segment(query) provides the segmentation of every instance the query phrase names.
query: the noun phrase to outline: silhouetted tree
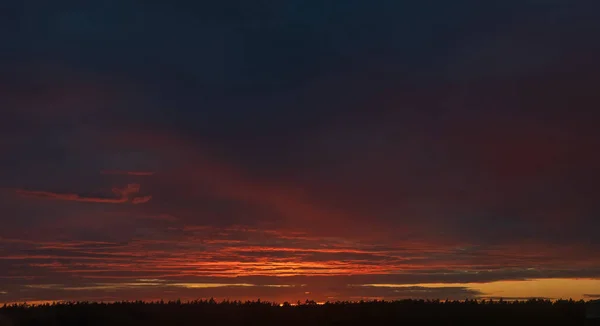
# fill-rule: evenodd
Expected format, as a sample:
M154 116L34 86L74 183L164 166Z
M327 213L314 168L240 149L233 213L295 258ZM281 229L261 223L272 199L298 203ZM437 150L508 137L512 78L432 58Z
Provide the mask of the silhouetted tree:
M180 300L165 302L124 301L112 303L77 302L54 303L35 306L27 304L4 305L0 310L0 315L15 325L24 326L37 326L108 325L113 326L126 325L130 326L189 325L260 325L264 326L277 325L430 325L517 325L585 325L585 301L564 300L552 301L541 299L514 302L486 300L443 301L437 300L363 301L355 303L345 301L331 302L321 305L312 300L306 300L304 304L293 306L285 301L281 306L273 302L264 301L246 302L224 300L221 304L212 298L207 300L195 300L184 303Z

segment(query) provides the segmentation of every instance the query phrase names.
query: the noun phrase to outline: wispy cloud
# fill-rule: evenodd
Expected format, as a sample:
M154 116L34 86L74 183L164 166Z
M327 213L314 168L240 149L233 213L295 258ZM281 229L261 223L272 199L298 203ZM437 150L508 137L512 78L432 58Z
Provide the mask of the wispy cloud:
M106 175L119 175L140 176L151 176L155 174L157 172L153 171L136 171L116 170L103 170L99 173Z
M124 197L118 198L112 198L90 197L83 197L77 194L60 193L56 193L43 191L39 191L17 190L17 194L27 197L45 199L61 200L70 201L84 202L103 203L124 203L128 201L128 198Z
M135 215L133 216L137 219L144 220L167 221L174 222L179 220L178 218L172 215L166 214L144 214L140 215Z
M16 190L17 194L25 197L43 199L59 200L80 202L97 203L103 203L120 204L130 202L134 204L147 203L153 196L136 197L132 197L132 195L138 193L140 190L140 184L129 184L124 188L112 188L112 193L118 196L113 198L101 197L92 197L82 196L78 194L70 193L59 193L44 191L36 191L20 189Z
M140 204L145 203L151 200L152 198L152 196L146 196L142 197L137 197L133 198L131 202L134 204Z

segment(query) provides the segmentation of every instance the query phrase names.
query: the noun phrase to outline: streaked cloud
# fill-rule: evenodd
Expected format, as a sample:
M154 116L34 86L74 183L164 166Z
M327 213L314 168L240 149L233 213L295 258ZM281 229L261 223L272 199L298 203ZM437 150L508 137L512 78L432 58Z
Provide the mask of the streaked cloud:
M30 198L46 199L70 201L96 203L105 203L120 204L130 202L134 204L147 203L153 196L135 197L130 196L137 193L140 191L140 184L129 184L124 188L113 188L112 191L118 198L90 197L82 196L78 194L58 193L43 191L36 191L19 189L15 191L19 195Z
M124 197L118 198L111 198L89 197L81 197L80 195L74 194L56 193L41 191L17 190L17 194L27 197L33 198L48 199L60 200L73 201L84 202L107 203L124 203L128 201L128 198Z
M152 176L157 172L153 171L133 171L113 170L103 170L102 169L101 174L110 175L119 175L140 176Z
M146 196L142 197L136 197L132 198L131 202L134 204L138 204L145 203L151 200L152 198L152 196Z

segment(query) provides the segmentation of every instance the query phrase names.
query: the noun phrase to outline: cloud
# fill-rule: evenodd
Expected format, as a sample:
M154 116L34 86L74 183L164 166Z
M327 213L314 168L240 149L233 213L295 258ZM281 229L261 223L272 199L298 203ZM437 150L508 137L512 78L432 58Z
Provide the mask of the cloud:
M132 171L112 170L103 170L102 169L101 174L108 175L119 175L140 176L152 176L157 172L153 171Z
M123 197L127 197L131 194L138 193L140 189L140 185L138 184L129 184L124 188L113 188L112 191L114 194L119 195Z
M76 194L56 193L43 191L39 191L17 190L17 194L27 197L43 199L63 200L68 201L86 202L101 203L126 203L129 199L125 197L117 198L111 198L89 197L81 197L80 195Z
M294 301L308 298L319 301L338 300L426 298L455 299L493 297L519 297L542 296L552 298L571 296L576 299L586 292L595 294L599 284L575 278L598 277L599 269L553 269L553 247L543 253L534 248L520 248L520 252L509 248L484 248L464 250L431 244L426 245L353 242L346 239L327 239L290 232L239 226L220 228L203 225L186 227L174 222L167 227L158 224L142 237L133 234L124 241L75 241L0 239L1 253L0 268L6 271L6 278L0 277L0 287L14 294L11 300L22 299L18 291L26 285L39 298L52 297L85 299L108 294L118 299L129 298L143 299L180 297L184 299L201 297L282 300ZM533 258L540 269L507 266L528 266ZM540 278L553 278L557 281L534 282ZM50 287L46 284L69 284ZM128 228L118 228L121 233ZM551 289L548 293L539 289ZM541 259L531 255L535 252Z
M126 203L131 201L134 204L147 203L153 196L135 197L130 199L131 195L140 192L140 184L129 184L124 188L113 188L112 192L119 197L115 198L95 197L86 197L78 194L62 193L58 193L43 191L33 191L20 189L16 190L17 194L25 197L42 199L46 199L93 203L108 203L117 204Z
M163 221L174 222L179 220L178 218L172 215L166 214L142 214L140 215L134 215L135 218L143 220L148 220Z
M145 203L151 200L152 198L152 196L146 196L142 197L135 197L132 199L132 203L134 204L138 204Z
M548 278L592 277L600 275L600 270L593 268L594 264L582 265L578 262L589 253L578 248L560 251L552 246L543 252L537 246L465 248L450 244L439 244L360 242L342 238L330 239L277 230L238 227L220 227L182 225L180 219L166 225L132 215L119 213L118 223L110 225L111 234L102 241L58 241L50 236L46 242L40 238L30 241L15 239L0 239L6 250L3 261L9 266L19 266L18 261L29 264L34 275L66 275L93 279L114 278L164 278L185 283L203 278L222 283L224 279L233 279L254 284L273 284L273 278L296 284L327 282L341 284L372 284L465 283ZM45 229L49 235L56 230L64 229L64 225L48 225ZM110 221L102 215L93 217L105 224ZM529 268L533 264L538 268Z

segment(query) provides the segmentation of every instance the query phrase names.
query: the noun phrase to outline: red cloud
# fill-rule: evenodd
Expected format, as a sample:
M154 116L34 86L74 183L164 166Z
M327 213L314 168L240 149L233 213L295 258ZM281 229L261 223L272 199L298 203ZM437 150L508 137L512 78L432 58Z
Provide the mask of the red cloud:
M115 198L91 197L83 197L77 194L63 193L58 193L43 191L33 191L20 189L16 190L16 193L24 197L59 200L82 202L105 203L114 203L116 204L129 202L131 195L139 192L140 188L140 184L128 184L124 189L114 188L111 191L119 197ZM136 197L131 199L132 204L138 204L148 202L151 198L151 196L147 196L143 197Z
M339 225L346 225L342 231L362 236L364 229L350 213L315 204L303 190L284 183L268 183L245 174L243 169L214 157L202 147L169 133L124 132L115 135L108 141L111 146L121 146L154 151L162 157L179 157L185 152L185 160L177 163L176 168L167 169L161 172L161 177L157 182L162 189L172 189L183 197L194 191L201 185L210 189L214 195L273 209L284 218L278 221L289 228L310 229L314 231L328 233L332 230L339 231ZM378 229L377 225L368 224L371 229Z
M131 194L138 193L140 189L140 185L138 184L128 184L126 188L123 189L115 188L112 189L113 193L123 197L127 197Z
M15 191L20 195L27 197L48 199L61 200L73 201L84 202L109 203L124 203L128 201L128 198L124 197L120 198L110 198L88 197L82 197L77 194L71 194L55 193L43 191L36 191L20 190Z
M136 197L132 199L132 203L134 204L138 204L145 203L151 200L152 196L145 196L143 197Z

